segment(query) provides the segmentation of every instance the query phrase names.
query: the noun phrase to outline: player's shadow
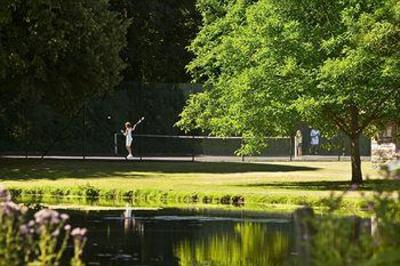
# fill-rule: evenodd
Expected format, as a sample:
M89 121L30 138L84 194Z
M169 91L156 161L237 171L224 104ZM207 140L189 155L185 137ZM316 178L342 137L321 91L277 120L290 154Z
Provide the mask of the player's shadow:
M283 172L306 171L314 171L320 169L315 167L297 166L281 164L265 163L245 163L223 162L151 162L115 161L87 161L37 160L0 160L0 180L18 180L41 179L47 179L54 180L68 178L77 178L81 179L88 178L107 178L112 177L125 178L147 178L149 173L153 173L153 177L158 174L189 174L193 173L216 174L239 173L260 172Z
M301 166L297 166L285 164L263 163L251 163L229 162L167 162L148 162L150 163L139 164L133 167L139 171L148 172L173 173L222 173L220 174L229 173L237 173L260 172L283 172L306 171L314 171L320 169L315 167Z
M282 182L260 183L254 183L238 185L239 186L251 187L274 188L299 190L320 191L345 191L350 189L352 185L350 181L305 181L301 182ZM400 189L400 180L386 179L381 179L377 180L365 180L357 189L357 191L395 191Z

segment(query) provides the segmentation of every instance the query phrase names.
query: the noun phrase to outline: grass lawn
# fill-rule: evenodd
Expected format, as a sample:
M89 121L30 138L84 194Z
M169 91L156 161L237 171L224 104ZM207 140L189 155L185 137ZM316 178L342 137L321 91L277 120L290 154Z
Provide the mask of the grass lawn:
M87 196L116 198L129 197L158 200L206 202L215 201L255 203L276 204L302 204L319 205L321 199L330 195L331 191L342 191L349 190L350 170L350 162L284 162L262 163L205 163L197 162L193 163L185 162L130 162L78 161L0 160L0 182L19 195L34 194L64 196ZM363 162L363 173L370 178L360 189L368 192L377 188L385 190L394 190L400 188L400 182L380 179L377 170L373 169L371 163ZM354 206L360 203L359 192L351 192L346 195L346 200Z

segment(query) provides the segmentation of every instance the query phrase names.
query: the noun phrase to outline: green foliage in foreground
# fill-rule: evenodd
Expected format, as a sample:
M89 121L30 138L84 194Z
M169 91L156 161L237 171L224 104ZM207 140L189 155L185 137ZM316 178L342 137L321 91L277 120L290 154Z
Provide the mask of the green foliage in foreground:
M311 234L312 246L311 251L315 265L325 265L329 266L344 265L376 266L381 265L400 265L400 240L399 236L400 228L400 206L399 191L393 192L376 191L368 203L369 213L371 217L370 224L355 216L344 219L337 216L336 211L341 208L342 204L343 196L334 197L327 201L330 205L329 212L320 219L310 221L315 233Z
M395 119L400 101L400 52L398 39L400 18L400 2L393 0L361 0L351 1L311 0L305 1L293 0L225 1L201 0L198 5L203 17L203 27L190 47L196 57L187 67L196 81L205 83L205 91L190 98L178 124L184 130L201 129L215 135L242 135L246 140L238 154L254 154L265 146L264 137L274 135L292 135L300 120L309 122L329 135L339 130L347 135L352 141L352 183L360 183L362 179L359 145L359 136L389 119Z

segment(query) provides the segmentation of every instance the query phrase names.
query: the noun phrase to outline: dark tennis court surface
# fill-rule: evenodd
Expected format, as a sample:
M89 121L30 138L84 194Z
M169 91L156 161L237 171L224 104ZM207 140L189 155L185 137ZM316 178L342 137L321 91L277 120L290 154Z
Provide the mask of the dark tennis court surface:
M324 155L306 155L308 156L303 156L299 159L291 158L287 156L263 157L243 157L245 158L234 156L195 156L194 158L191 156L153 156L135 157L128 161L166 161L175 162L190 161L213 162L239 162L244 161L248 162L255 161L253 162L272 161L291 161L289 160L298 161L350 161L350 156L340 156L340 159L338 156ZM66 160L93 160L116 161L127 161L126 157L118 156L67 156L49 155L43 157L43 159ZM41 159L42 157L38 155L1 155L0 158L15 159ZM363 156L361 159L364 161L368 161L372 158L368 156Z

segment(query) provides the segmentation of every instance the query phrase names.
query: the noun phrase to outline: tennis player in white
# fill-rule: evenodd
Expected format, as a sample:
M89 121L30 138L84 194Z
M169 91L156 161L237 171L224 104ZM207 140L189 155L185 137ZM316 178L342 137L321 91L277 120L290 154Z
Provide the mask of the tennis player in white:
M132 150L131 146L133 141L133 138L132 133L135 129L135 124L134 128L130 122L126 122L125 125L125 130L122 132L123 134L126 138L126 148L128 152L127 160L128 159L133 159Z
M137 126L144 121L144 117L141 117L138 121L138 122L133 125L129 122L126 122L125 125L125 130L121 130L121 131L126 138L126 149L128 150L128 154L127 159L133 159L132 151L132 147L133 137L132 135L136 128L136 126Z

